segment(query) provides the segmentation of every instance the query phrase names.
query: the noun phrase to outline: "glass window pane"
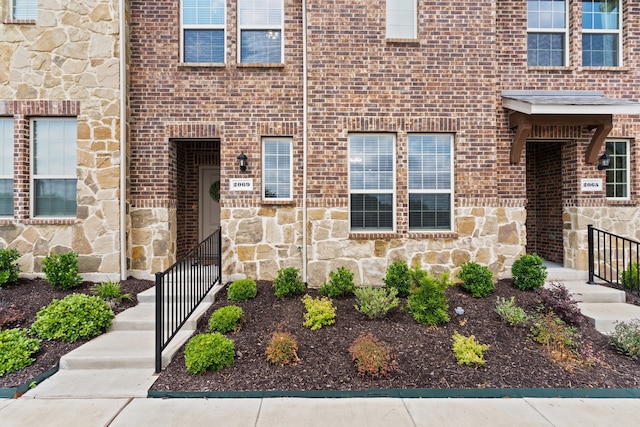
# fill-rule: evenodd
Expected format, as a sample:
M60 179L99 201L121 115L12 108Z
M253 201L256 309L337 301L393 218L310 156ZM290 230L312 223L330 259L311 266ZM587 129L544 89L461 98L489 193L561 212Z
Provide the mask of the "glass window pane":
M264 198L290 199L292 196L292 175L291 167L292 145L290 140L276 139L265 139L263 142Z
M0 216L13 216L13 179L0 179Z
M76 215L76 195L77 179L51 179L49 180L34 180L35 193L34 204L35 202L34 210L35 216L60 217L72 217Z
M583 34L583 66L618 66L618 34Z
M527 24L529 29L544 29L546 28L561 29L566 27L566 5L565 0L528 0L527 5Z
M239 22L241 26L282 26L282 16L283 12L282 5L282 0L241 0L239 3Z
M395 0L393 1L387 1L387 38L416 38L416 15L415 0Z
M211 63L224 63L224 30L184 30L184 62Z
M243 30L241 33L241 63L282 63L281 49L282 45L281 40L281 32L278 30Z
M20 20L36 20L38 13L38 0L13 0L12 4L13 14L13 19Z
M224 25L225 21L225 5L224 0L183 0L183 23L187 25L192 25L196 24L205 25Z
M76 176L77 160L77 123L76 119L38 119L33 121L33 134L34 142L33 146L34 156L34 174L39 175L70 176Z
M606 171L606 196L609 198L622 198L626 199L630 197L628 185L629 175L628 141L607 141L606 146L606 152L611 156L610 163Z
M13 176L14 146L13 119L9 118L0 118L0 177L7 178Z
M393 199L392 194L351 194L351 230L393 230Z
M530 33L527 38L528 42L528 66L564 66L564 34Z

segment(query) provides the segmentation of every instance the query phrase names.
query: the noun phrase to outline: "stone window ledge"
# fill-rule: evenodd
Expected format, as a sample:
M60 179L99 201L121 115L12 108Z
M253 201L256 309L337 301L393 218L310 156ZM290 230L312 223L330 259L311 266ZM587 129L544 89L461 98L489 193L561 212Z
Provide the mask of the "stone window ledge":
M16 224L33 225L73 225L79 222L74 218L68 218L52 219L54 218L46 219L33 219L19 220L8 218L0 218L0 225L12 225Z
M36 25L36 20L23 20L9 19L5 19L1 21L3 24L12 25Z
M296 203L292 200L262 200L261 203L263 205L267 205L271 206L275 205L284 206L294 206L295 204Z
M182 68L186 69L193 68L225 68L227 64L223 63L204 63L192 62L194 63L188 62L181 62L178 64L178 68Z
M286 64L282 63L237 63L236 66L238 68L284 68Z
M349 239L360 240L389 239L407 238L414 239L453 239L458 238L458 233L452 232L430 232L407 232L403 233L395 232L390 232L386 233L382 232L378 233L374 232L353 232L349 233Z

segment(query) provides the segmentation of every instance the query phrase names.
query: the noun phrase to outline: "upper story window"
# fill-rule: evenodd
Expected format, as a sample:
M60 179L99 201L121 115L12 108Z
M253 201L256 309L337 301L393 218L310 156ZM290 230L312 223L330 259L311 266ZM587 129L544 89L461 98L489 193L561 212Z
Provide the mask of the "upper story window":
M263 196L265 200L292 200L292 140L289 138L263 138Z
M394 231L395 154L395 139L392 135L362 134L354 134L349 136L349 171L350 193L350 222L352 231Z
M387 19L386 24L386 38L409 39L417 38L417 21L416 0L386 0L386 7L387 10L386 15Z
M0 216L13 216L13 175L14 145L13 140L14 136L13 123L13 118L0 118Z
M529 66L563 66L567 64L568 25L567 0L528 0L527 5L527 47L528 51L527 62Z
M413 230L452 230L453 202L453 135L408 135L408 155L409 163L408 172L409 206L409 228Z
M240 38L239 59L240 63L283 63L283 0L239 0L238 18Z
M582 0L582 66L619 66L621 62L620 56L621 52L621 26L620 0Z
M76 217L77 159L77 118L39 118L32 120L32 190L32 217Z
M191 63L225 63L225 0L182 0L182 15L183 61Z
M38 0L11 0L11 15L12 19L17 20L36 20L38 13Z
M629 141L621 140L616 141L606 141L606 152L611 156L610 163L606 171L606 194L607 198L616 199L629 199L630 166L629 145Z

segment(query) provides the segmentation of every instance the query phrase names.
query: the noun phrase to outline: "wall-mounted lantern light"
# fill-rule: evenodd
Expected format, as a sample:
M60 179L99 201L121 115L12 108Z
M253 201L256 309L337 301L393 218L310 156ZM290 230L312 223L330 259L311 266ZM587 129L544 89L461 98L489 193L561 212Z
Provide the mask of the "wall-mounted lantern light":
M599 157L598 170L602 170L607 168L610 164L611 159L610 155L606 152L604 154Z
M237 156L238 164L241 171L246 171L247 167L247 157L242 151L241 154Z

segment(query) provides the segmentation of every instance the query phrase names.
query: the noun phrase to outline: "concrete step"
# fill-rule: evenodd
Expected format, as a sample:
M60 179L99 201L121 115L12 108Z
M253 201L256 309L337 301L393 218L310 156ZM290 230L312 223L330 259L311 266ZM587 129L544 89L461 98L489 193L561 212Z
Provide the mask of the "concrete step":
M565 282L555 282L558 283L562 283L569 291L572 295L575 301L589 303L624 303L626 299L625 292L605 286L594 284L589 284L579 281L567 281ZM546 287L550 286L549 281L545 285Z
M137 297L139 304L149 303L150 304L155 304L155 287L152 287L138 294ZM204 300L206 302L214 302L215 296L224 286L217 283L207 295ZM170 294L164 297L166 301L173 301L176 299L176 295Z
M565 268L555 264L545 263L547 267L547 281L563 282L568 281L581 281L586 282L588 279L588 271L572 270L574 269Z
M102 335L77 348L64 356L60 360L60 370L81 370L88 369L92 370L135 369L155 369L155 331L114 331ZM180 330L163 353L163 368L168 365L176 352L193 335L193 330Z
M153 369L128 369L90 370L61 370L33 389L26 392L24 396L28 398L60 399L69 398L91 399L138 398L146 398L149 389L158 378ZM69 425L77 425L78 421L69 420Z
M594 326L598 331L604 334L608 334L614 330L616 324L622 322L628 322L634 319L640 319L640 307L631 304L621 303L578 303L578 306L583 314Z
M130 331L155 330L155 304L146 303L142 303L119 314L114 318L109 331ZM201 303L183 326L183 329L195 330L197 327L197 323L200 318L209 308L213 303L208 301L213 297L208 297Z

